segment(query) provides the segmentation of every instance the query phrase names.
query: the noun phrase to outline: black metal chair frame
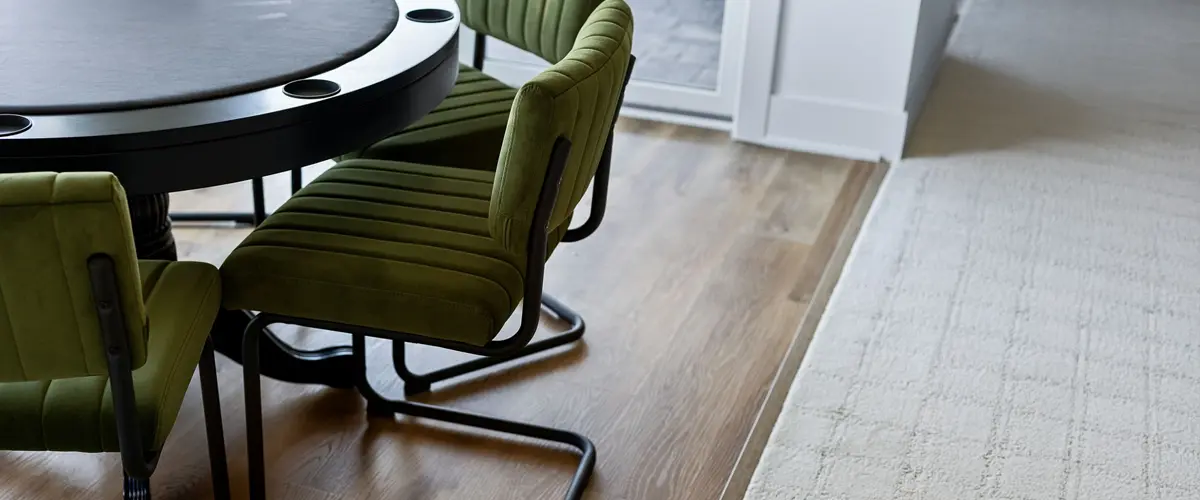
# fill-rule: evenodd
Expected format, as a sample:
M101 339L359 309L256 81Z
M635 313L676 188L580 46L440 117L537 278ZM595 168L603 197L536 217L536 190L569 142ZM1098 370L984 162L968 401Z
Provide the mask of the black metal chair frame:
M134 390L132 365L118 287L114 262L108 254L94 254L87 261L93 298L106 351L110 386L113 400L119 446L124 474L123 495L125 500L150 500L150 478L156 467L159 458L157 454L147 453L142 437ZM230 499L230 492L218 387L212 339L207 339L202 353L199 368L209 456L215 499Z
M584 321L579 314L543 291L550 215L557 197L571 144L561 136L554 145L536 207L527 242L527 274L524 285L520 327L510 338L490 341L483 346L361 326L265 313L256 314L246 328L243 338L242 360L244 375L251 499L266 499L261 379L260 339L272 324L287 324L352 334L352 368L355 378L354 387L366 399L368 415L393 418L398 414L441 421L564 444L579 450L581 458L565 497L569 500L581 498L591 476L596 459L594 444L586 437L574 432L479 415L411 401L386 399L372 387L367 376L365 357L365 337L372 337L393 340L393 367L404 383L406 397L428 391L431 384L547 350L579 340L584 332ZM614 132L610 132L593 180L593 195L589 217L581 226L568 230L562 240L568 242L579 241L594 233L604 215L611 164ZM479 355L484 357L423 374L416 374L409 370L405 357L406 343L429 345ZM537 342L530 343L537 331L542 307L570 323L569 330ZM475 66L482 67L485 36L477 33ZM635 60L631 58L624 85L628 83ZM624 86L618 100L618 111L624 99Z
M366 399L368 415L393 417L401 414L565 444L581 452L581 459L566 495L567 500L581 499L597 459L594 445L587 437L574 432L506 420L409 401L386 399L371 386L366 373L365 340L367 336L393 340L393 368L403 381L406 397L430 391L431 384L568 344L581 338L585 328L583 318L569 307L543 291L550 214L557 196L571 145L567 139L560 137L555 143L537 204L528 242L527 269L519 329L513 336L481 346L353 325L266 313L254 314L242 337L242 359L246 404L250 494L253 499L266 499L261 379L260 338L272 324L288 324L352 334L351 365L354 388ZM615 131L611 129L593 179L593 191L588 219L579 226L568 230L561 241L570 242L582 240L595 232L605 213ZM405 343L429 345L484 356L477 359L423 374L415 374L408 368L405 356ZM200 221L231 221L258 225L265 217L261 178L253 181L255 209L254 214L194 214L172 215L175 220ZM571 324L569 330L537 342L530 343L538 328L542 307ZM482 70L486 47L486 35L476 33L474 67ZM612 122L614 127L636 59L631 57ZM309 352L287 349L295 354L322 357L341 351L345 347L335 347ZM301 188L300 169L291 172L293 194Z
M427 392L434 383L574 342L582 337L585 327L583 317L550 295L542 295L542 305L571 326L568 330L557 335L528 345L517 351L503 355L495 355L422 374L413 373L406 364L404 342L393 343L393 365L398 376L405 381L405 393L410 396ZM605 213L611 166L614 133L611 129L592 181L592 196L588 218L580 226L567 230L562 242L574 242L587 238L597 230ZM348 346L333 346L310 351L297 349L272 337L271 341L290 359L333 360L345 357L352 359L352 349ZM342 388L354 387L354 376L331 378L328 373L311 382ZM476 68L482 69L485 57L487 36L477 32L475 39L475 51L473 63ZM636 60L632 55L618 102L618 111L623 103L625 89L628 85ZM299 191L299 170L292 170L293 190ZM261 206L261 196L256 196L256 206ZM254 219L253 215L243 214L238 217ZM614 114L612 125L614 129L617 118Z
M375 416L392 416L399 414L431 419L566 444L580 450L582 458L567 494L568 500L581 498L595 463L596 452L590 440L578 433L494 418L409 401L388 399L379 394L368 382L365 361L365 337L389 339L400 346L407 342L436 346L489 357L486 364L469 363L475 369L548 348L539 346L545 342L529 344L538 327L543 296L542 291L549 229L548 222L560 185L571 143L561 136L555 143L546 175L538 200L527 244L527 267L521 314L521 324L517 333L507 339L491 341L482 346L366 327L265 313L258 314L247 327L243 339L243 357L251 499L266 499L259 349L260 339L266 327L275 324L290 324L351 334L354 365L357 377L355 387L366 400L368 414ZM462 370L449 369L457 374Z
M393 365L398 375L405 383L405 394L410 396L430 391L431 384L568 344L581 339L585 329L584 320L578 313L554 297L540 293L533 295L525 294L525 304L533 302L530 298L540 296L541 305L569 324L568 330L534 343L529 343L530 337L521 342L519 347L508 351L472 352L473 346L441 346L447 348L486 356L481 358L422 374L413 373L407 365L404 341L393 341ZM567 230L562 242L575 242L587 238L597 230L605 214L616 122L624 97L624 92L631 77L636 58L631 56L628 67L606 143L593 178L592 195L588 218L580 226ZM476 33L473 66L482 71L486 50L486 35ZM520 332L510 340L518 339Z

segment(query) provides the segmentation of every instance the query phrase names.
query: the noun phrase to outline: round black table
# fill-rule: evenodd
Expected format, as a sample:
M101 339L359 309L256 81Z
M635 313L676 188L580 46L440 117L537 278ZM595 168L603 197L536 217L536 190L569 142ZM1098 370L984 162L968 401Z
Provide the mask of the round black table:
M413 123L436 107L453 87L457 74L458 9L455 0L112 0L43 0L0 3L0 173L39 171L110 171L118 176L128 195L139 258L174 259L176 254L168 211L168 193L237 182L310 165L366 146ZM263 348L263 374L282 380L350 387L349 346L302 352L271 336ZM223 312L213 335L218 351L239 362L246 313Z

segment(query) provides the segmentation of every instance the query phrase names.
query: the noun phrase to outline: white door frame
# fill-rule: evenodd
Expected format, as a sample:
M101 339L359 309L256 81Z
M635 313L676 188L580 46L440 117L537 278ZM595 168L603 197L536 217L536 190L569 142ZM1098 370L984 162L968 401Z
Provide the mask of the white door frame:
M735 114L739 87L741 82L741 61L746 41L748 12L750 0L726 0L722 27L718 74L716 89L701 89L633 79L627 92L626 100L634 105L665 111L701 115L730 122Z
M626 91L625 103L630 107L645 109L643 113L634 112L625 114L644 114L670 120L666 115L677 114L682 115L677 121L715 128L730 128L736 111L742 68L741 60L745 50L749 5L752 0L726 0L716 89L703 89L639 80L635 76ZM545 63L528 60L515 61L489 57L495 52L490 48L498 41L489 39L489 55L484 64L487 73L511 85L517 85L528 80L546 67ZM472 60L474 51L473 32L464 27L460 39L460 61L467 62Z
M740 84L737 90L737 111L731 132L734 139L751 142L764 143L767 136L767 120L775 76L780 25L779 20L782 14L782 0L742 0L754 4L745 9L743 27L753 23L757 28L752 31L747 30L742 38L742 65L739 76Z

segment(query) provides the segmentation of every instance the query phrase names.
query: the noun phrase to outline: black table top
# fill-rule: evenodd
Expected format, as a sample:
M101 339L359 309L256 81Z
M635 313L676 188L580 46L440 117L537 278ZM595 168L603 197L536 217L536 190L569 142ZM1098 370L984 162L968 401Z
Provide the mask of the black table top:
M94 73L107 71L100 64L74 77L66 70L61 90L16 93L0 90L0 107L8 106L7 114L0 113L0 173L35 171L112 171L132 195L171 192L236 182L309 165L368 145L416 121L437 106L453 86L457 74L458 10L455 0L224 0L224 5L242 3L278 7L275 11L305 19L304 8L326 9L335 4L346 10L362 9L358 14L324 20L337 25L336 18L346 22L365 13L386 11L388 17L368 25L383 30L382 40L374 41L375 34L354 33L344 40L330 41L346 31L325 26L310 30L277 30L275 35L287 40L324 40L325 47L285 63L270 61L281 56L278 45L245 43L230 39L218 41L245 60L229 67L245 67L258 61L272 70L248 73L243 82L231 81L229 68L213 69L215 55L181 57L168 63L204 78L188 82L162 83L170 75L151 75L145 86L116 85L108 94L65 91L105 80ZM101 3L88 0L0 0L0 49L12 44L15 34L3 25L16 5L38 6L95 3L143 19L138 11L166 3L185 4L203 12L218 0L115 0ZM48 71L43 61L0 53L0 89L11 88L2 80L25 71ZM114 103L119 94L118 110L80 111L79 104ZM52 45L36 49L53 57L79 57L56 55ZM284 83L295 71L303 80ZM213 20L200 15L195 23L203 25ZM62 97L48 100L55 91ZM161 25L150 32L163 33Z
M398 9L393 0L36 0L0 0L0 58L5 68L0 85L0 113L57 113L124 110L208 99L267 88L332 69L369 51L391 33L398 20Z

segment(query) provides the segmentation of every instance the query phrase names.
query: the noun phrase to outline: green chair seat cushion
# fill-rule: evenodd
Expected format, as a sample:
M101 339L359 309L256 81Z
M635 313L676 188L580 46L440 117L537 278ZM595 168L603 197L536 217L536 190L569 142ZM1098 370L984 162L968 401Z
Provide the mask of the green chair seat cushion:
M348 159L355 157L419 163L480 170L495 171L516 90L472 67L461 65L456 85L446 99L430 114L401 132L380 141L360 152L342 157Z
M148 320L147 362L134 371L135 394L144 442L150 451L159 450L173 425L212 325L220 306L220 283L218 271L209 264L190 262L140 261L138 265ZM0 449L99 452L119 452L112 401L106 376L87 376L43 381L0 383Z
M493 339L522 298L525 262L490 238L487 221L493 174L489 172L405 163L358 159L342 162L311 182L263 222L226 260L222 267L225 307L337 322L481 345Z

